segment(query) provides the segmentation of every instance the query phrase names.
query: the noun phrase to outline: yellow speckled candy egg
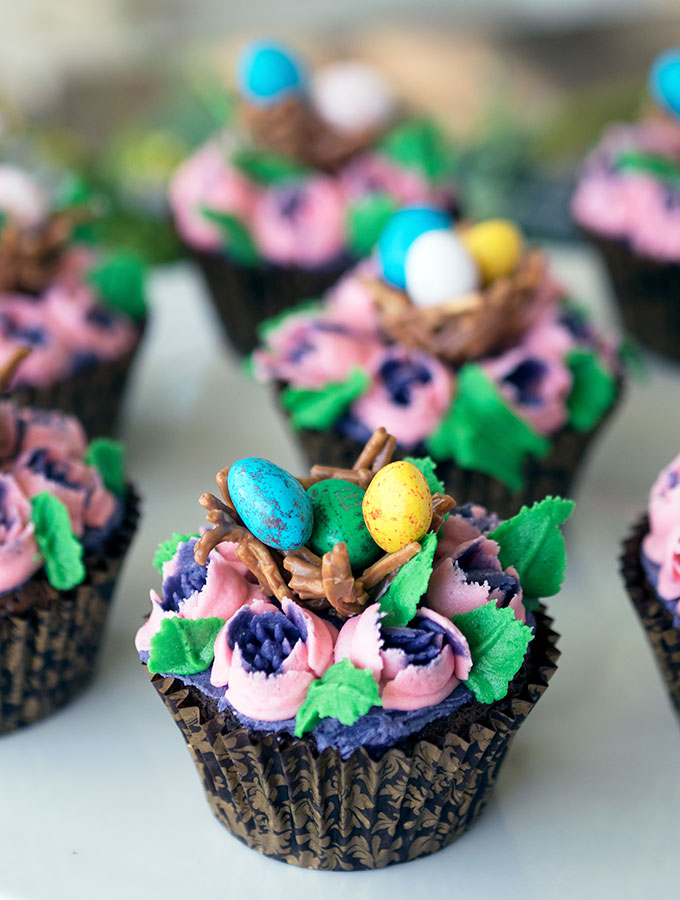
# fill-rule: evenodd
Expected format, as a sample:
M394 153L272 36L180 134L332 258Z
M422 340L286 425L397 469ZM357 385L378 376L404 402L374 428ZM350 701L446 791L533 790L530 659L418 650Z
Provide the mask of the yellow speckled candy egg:
M432 497L426 479L417 467L407 461L395 461L379 470L365 492L362 509L366 525L374 541L383 549L389 552L395 552L410 542L420 540L429 528L432 518Z
M502 219L491 219L472 226L459 232L461 241L477 264L482 276L483 283L487 284L499 278L509 275L517 268L523 249L523 236L518 227L510 221Z

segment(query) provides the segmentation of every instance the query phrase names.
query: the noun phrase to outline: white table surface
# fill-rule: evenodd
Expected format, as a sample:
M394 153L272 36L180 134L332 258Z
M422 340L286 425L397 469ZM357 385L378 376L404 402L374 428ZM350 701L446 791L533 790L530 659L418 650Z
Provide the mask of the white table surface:
M148 590L159 582L150 560L156 545L173 531L194 530L203 522L197 495L213 488L214 472L242 455L263 455L298 473L303 463L264 389L250 382L226 350L197 273L181 264L157 273L153 280L154 321L129 399L126 432L130 472L144 494L144 517L119 585L94 684L75 703L46 721L0 740L0 900L169 900L233 898L410 898L417 896L532 898L665 898L678 895L678 843L680 836L680 733L644 637L620 583L616 566L621 538L644 505L647 491L658 470L680 450L679 369L652 361L648 383L635 385L592 455L581 480L576 518L568 534L569 572L563 592L551 601L563 655L549 690L518 734L486 812L465 837L432 857L373 873L313 873L266 859L233 839L212 817L182 737L137 663L132 637L148 608ZM583 251L555 251L555 264L574 291L609 315L606 283L597 264Z

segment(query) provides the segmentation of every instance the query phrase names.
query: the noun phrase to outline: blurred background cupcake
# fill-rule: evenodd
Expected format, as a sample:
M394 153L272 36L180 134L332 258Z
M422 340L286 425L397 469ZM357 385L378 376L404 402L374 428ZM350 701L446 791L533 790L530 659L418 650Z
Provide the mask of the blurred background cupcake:
M319 296L341 273L370 250L387 218L402 204L435 201L455 210L454 152L431 119L416 117L400 104L385 81L366 64L354 61L333 62L310 71L293 50L281 44L262 41L245 46L238 61L238 95L221 130L197 150L179 168L170 182L169 199L178 233L202 269L232 343L242 353L254 349L257 323L307 298Z
M610 126L595 149L590 153L581 172L572 202L573 215L602 255L613 285L625 325L632 335L648 348L676 360L680 359L680 147L680 49L673 49L658 56L649 73L649 93L656 106L648 103L642 117L636 122Z
M549 493L571 495L573 478L594 435L618 400L622 375L615 344L600 337L589 323L587 315L553 279L544 253L525 244L520 230L508 220L494 220L455 227L446 211L432 207L407 207L393 216L382 233L374 256L353 269L313 308L287 315L264 327L263 346L253 356L256 377L277 384L279 402L309 459L321 458L349 468L369 434L382 422L397 439L399 455L428 453L438 461L446 487L461 503L473 498L506 516Z

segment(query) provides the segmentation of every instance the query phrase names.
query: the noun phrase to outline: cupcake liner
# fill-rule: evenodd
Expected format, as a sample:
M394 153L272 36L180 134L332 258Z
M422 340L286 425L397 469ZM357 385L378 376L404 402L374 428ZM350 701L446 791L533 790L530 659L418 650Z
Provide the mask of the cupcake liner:
M631 601L643 625L676 712L680 717L680 629L672 624L673 616L658 598L654 588L647 579L640 558L642 540L649 530L649 518L645 515L637 522L630 537L625 541L623 552L620 559L622 576Z
M597 247L608 271L618 302L625 328L642 344L654 351L675 360L680 360L680 263L658 261L637 255L631 250L625 241L603 238L588 232L589 240Z
M332 747L319 754L312 739L249 732L227 713L222 714L195 689L170 676L154 675L150 679L182 732L195 763L213 813L230 832L249 847L281 861L313 869L344 870L379 868L434 853L463 834L485 807L513 736L546 688L559 656L550 620L541 609L537 616L536 634L526 659L504 699L487 706L474 701L446 719L431 724L413 737L379 755L357 750L345 761Z
M237 352L244 355L250 353L258 344L257 326L266 319L276 316L288 309L306 301L317 299L339 279L352 263L349 258L342 264L322 269L311 270L298 267L262 266L245 266L219 254L202 252L186 248L202 271L217 311L230 341Z
M49 715L70 701L89 683L94 670L100 641L119 571L137 526L139 499L133 488L128 488L124 521L119 530L110 538L103 552L84 557L87 576L82 584L69 592L60 592L51 587L42 571L12 594L3 596L0 611L0 735L31 724Z
M552 438L552 447L544 459L527 458L524 467L525 478L523 487L518 491L511 491L506 485L490 475L458 466L454 460L437 461L437 475L445 483L446 489L460 504L471 501L496 512L502 518L511 518L524 505L530 505L548 495L572 497L579 468L596 436L618 404L622 388L619 383L617 397L611 408L595 427L586 433L565 427ZM310 466L318 463L350 469L365 445L331 430L325 432L304 429L293 431ZM395 459L429 454L423 446L407 450L398 445L394 455ZM287 413L281 408L282 413L288 418Z
M125 392L132 366L143 338L143 329L133 348L125 355L116 359L100 361L92 367L71 375L45 387L22 385L11 390L10 397L17 405L50 410L57 409L75 416L81 421L89 438L114 435L118 432L120 415Z

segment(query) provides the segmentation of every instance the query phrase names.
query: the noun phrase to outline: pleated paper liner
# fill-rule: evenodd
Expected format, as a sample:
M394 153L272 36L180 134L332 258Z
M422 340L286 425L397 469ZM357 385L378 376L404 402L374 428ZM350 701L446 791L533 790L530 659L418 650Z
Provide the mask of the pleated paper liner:
M674 360L680 360L680 263L666 262L636 255L623 240L606 239L587 231L588 240L596 246L605 264L617 298L621 314L626 330L647 348Z
M186 248L201 269L218 313L228 337L235 350L242 355L250 353L258 344L257 328L260 323L304 302L320 298L325 291L332 286L354 262L349 257L341 264L321 269L309 269L269 265L251 266L242 265L221 254L202 252Z
M654 588L647 579L640 558L642 540L649 530L649 518L645 515L634 527L632 534L625 542L621 559L621 571L628 594L645 630L676 713L680 716L680 629L672 624L673 616L658 598Z
M514 678L507 697L488 706L473 701L453 715L427 726L419 734L374 757L361 748L345 761L333 747L319 754L311 737L301 738L249 732L228 714L222 714L193 687L187 687L173 677L151 676L152 682L182 732L195 763L213 813L229 832L253 849L284 862L315 869L344 870L378 868L432 854L463 835L486 806L512 738L546 688L559 656L551 621L542 609L537 615L537 630L522 668Z
M127 492L124 522L100 552L85 557L86 580L69 592L60 592L51 587L42 571L13 595L4 595L0 609L0 735L31 724L49 715L72 700L89 682L93 674L101 638L119 572L137 526L139 514L139 498L131 486Z
M504 484L492 476L475 470L463 469L453 460L437 462L437 475L445 483L446 489L460 504L470 501L480 504L497 513L503 519L512 517L524 505L529 505L551 494L572 498L578 471L598 433L619 403L623 383L619 383L617 397L611 408L594 428L585 433L565 427L552 438L552 447L544 459L527 458L524 465L524 486L518 491L512 491ZM334 431L292 430L309 464L324 464L350 469L363 448L363 444ZM429 455L424 447L406 450L398 445L394 455L395 459L411 456ZM281 413L288 418L288 414L279 404ZM279 397L282 388L278 385Z
M135 346L125 355L113 360L100 361L92 367L69 376L45 387L20 386L11 390L10 397L17 405L49 410L57 409L76 416L82 423L89 437L112 436L118 432L121 411L127 384L137 352L142 342L144 332L141 331Z

